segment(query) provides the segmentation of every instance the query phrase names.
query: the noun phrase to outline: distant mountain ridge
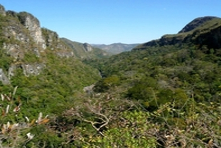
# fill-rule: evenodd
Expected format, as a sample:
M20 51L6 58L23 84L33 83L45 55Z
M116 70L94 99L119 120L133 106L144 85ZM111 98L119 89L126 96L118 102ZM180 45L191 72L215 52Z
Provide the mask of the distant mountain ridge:
M207 17L200 17L195 19L189 23L177 34L170 34L162 36L160 39L153 40L138 46L133 49L136 50L142 50L149 46L157 46L174 45L189 44L198 45L196 46L201 47L205 44L208 48L212 48L216 49L221 48L221 18L217 17L211 17L205 16Z
M81 59L92 58L101 58L110 56L111 54L101 49L94 47L91 45L87 43L81 43L73 41L70 40L65 38L61 38L61 42L62 40L67 46L73 50L75 56Z
M93 47L96 47L108 52L115 54L117 54L123 52L132 50L133 48L139 45L140 44L130 44L118 43L115 43L107 45L103 44L92 44Z

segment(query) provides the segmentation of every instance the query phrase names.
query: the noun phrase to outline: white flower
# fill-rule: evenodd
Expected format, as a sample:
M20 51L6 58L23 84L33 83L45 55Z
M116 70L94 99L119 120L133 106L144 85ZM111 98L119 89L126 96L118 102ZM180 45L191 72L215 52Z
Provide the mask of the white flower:
M2 93L1 96L2 101L4 101L4 95Z
M26 115L25 118L27 121L28 123L30 121L28 117Z
M28 140L29 138L30 140L33 139L34 135L30 133L27 133Z

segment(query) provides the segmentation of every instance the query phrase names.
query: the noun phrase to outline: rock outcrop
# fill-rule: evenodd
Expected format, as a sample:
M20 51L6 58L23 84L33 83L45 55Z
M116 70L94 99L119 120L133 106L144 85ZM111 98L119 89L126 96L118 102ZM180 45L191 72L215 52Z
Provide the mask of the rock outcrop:
M43 68L45 68L45 65L43 64L37 63L39 64L23 64L22 66L24 75L26 76L35 75L39 75Z
M83 45L85 49L85 51L89 52L93 50L92 46L90 44L86 43L83 44Z
M22 24L24 25L26 29L28 29L30 35L34 41L35 42L40 45L43 49L46 49L45 40L43 38L41 29L39 20L32 15L32 14L25 12L20 12L19 14L18 12L18 17L21 23Z
M2 84L6 85L11 83L10 82L9 80L3 71L2 67L1 69L0 67L0 82L1 80Z
M6 15L6 12L4 6L3 7L0 3L0 14L4 16Z
M7 80L11 81L10 80L15 74L17 69L22 69L25 76L39 75L44 68L47 68L47 54L49 53L64 58L80 58L84 59L89 58L100 58L109 55L100 49L94 48L89 44L75 43L71 41L60 39L57 33L45 28L41 28L40 21L36 17L31 14L27 12L20 12L18 13L10 10L6 11L4 7L0 4L0 49L3 54L12 58L11 63L7 63L8 67L0 67L1 70L2 68L0 81L7 85ZM6 75L2 72L4 71L8 74Z

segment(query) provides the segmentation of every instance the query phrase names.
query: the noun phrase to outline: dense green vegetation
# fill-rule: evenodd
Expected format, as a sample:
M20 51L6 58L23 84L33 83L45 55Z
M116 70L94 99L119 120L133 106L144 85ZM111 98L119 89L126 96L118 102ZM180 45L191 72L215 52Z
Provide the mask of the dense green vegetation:
M83 91L83 87L90 85L97 81L100 78L97 71L79 61L80 60L63 58L59 57L48 51L47 54L47 62L43 71L38 75L32 75L28 77L24 75L22 69L18 69L13 77L12 77L10 85L3 85L1 84L0 88L2 99L3 104L1 112L0 122L2 123L1 126L6 126L8 122L13 125L14 131L11 131L12 126L6 127L4 133L7 138L3 138L3 146L9 145L13 145L15 147L20 147L22 143L28 140L25 134L29 133L34 134L36 138L33 140L35 147L41 147L45 140L46 143L50 143L56 147L56 138L62 143L62 139L60 139L56 133L52 132L46 132L49 125L43 125L40 123L36 123L39 117L38 117L41 112L44 116L48 115L49 116L46 121L51 120L59 120L55 119L60 115L66 110L70 108L79 100L79 96ZM19 138L16 143L11 143L12 138ZM12 137L15 131L17 134L16 137ZM12 92L15 87L16 89L15 93ZM15 112L15 108L19 108L19 110ZM18 127L14 126L19 123ZM28 124L27 122L27 118L29 119ZM39 140L41 144L38 144ZM48 146L50 144L45 144ZM9 109L6 107L9 106ZM20 135L22 138L20 139Z
M16 75L12 78L10 86L0 86L1 91L11 98L11 101L4 101L1 119L2 125L7 129L7 123L10 122L9 130L4 131L4 136L3 145L12 145L18 147L24 145L27 147L132 147L173 147L220 146L220 117L221 112L220 103L220 66L219 62L220 58L217 53L205 47L201 49L184 45L181 47L172 46L156 47L150 47L146 50L126 52L112 57L108 59L98 60L85 60L84 62L98 69L104 78L100 79L96 70L75 59L57 57L48 50L46 67L40 75L25 77L22 72L18 69ZM91 84L95 84L94 91L86 94L82 91L83 87ZM25 124L24 128L14 128L16 123ZM19 106L21 109L17 112L13 112L13 108ZM5 114L8 103L10 107L9 113ZM28 138L27 133L34 135L33 139ZM18 86L15 94L11 92ZM17 138L17 142L13 144L12 140ZM25 117L29 118L28 122Z
M141 50L124 53L112 57L107 60L97 61L84 61L99 69L104 78L97 82L94 90L97 92L108 92L114 96L134 102L138 107L141 114L150 113L146 117L155 127L160 126L156 129L160 131L159 135L153 135L157 141L155 143L157 147L174 146L183 146L187 147L199 145L207 147L209 142L217 146L221 144L221 143L217 141L221 141L219 124L220 120L218 116L220 115L220 77L219 75L221 71L219 52L214 52L214 49L209 49L205 46L200 48L183 44L182 46L147 47L146 50ZM179 131L187 131L189 130L196 134L191 137L189 132L175 133ZM172 136L172 139L163 138L162 134L164 134L171 133L167 136ZM214 133L208 132L211 127ZM205 133L201 132L203 131L208 131Z
M43 36L46 40L46 49L41 49L30 36L28 30L18 21L25 21L26 13L17 14L12 12L6 17L0 16L0 68L9 75L9 68L14 68L8 85L0 84L0 147L28 147L32 148L45 147L55 148L60 147L94 148L99 147L109 148L116 147L126 147L130 148L145 147L156 148L167 147L221 147L221 139L221 106L220 98L221 90L221 68L220 49L205 45L196 45L188 39L188 43L150 46L148 44L140 45L138 49L126 52L104 59L105 53L100 50L86 52L84 45L68 41L62 42L56 33L47 29L42 29ZM207 33L218 26L220 20L215 19L209 21L197 29L187 33L177 34L178 38L194 34L199 35ZM39 64L39 74L31 74L25 75L25 66L29 66L33 64ZM6 43L12 45L14 52L8 53L4 47ZM16 31L21 32L27 38L25 42L22 38L16 39ZM14 34L8 34L7 26L11 26L17 29ZM74 56L70 56L74 47L78 50L73 50ZM214 40L219 40L218 35ZM16 56L16 52L21 54Z

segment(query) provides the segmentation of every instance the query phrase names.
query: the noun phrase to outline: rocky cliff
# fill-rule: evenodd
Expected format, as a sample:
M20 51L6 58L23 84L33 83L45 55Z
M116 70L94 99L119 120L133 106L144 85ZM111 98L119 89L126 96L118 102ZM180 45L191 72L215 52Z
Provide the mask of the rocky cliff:
M27 12L16 12L9 10L5 10L4 6L0 5L0 57L1 55L0 64L0 81L4 84L10 84L10 80L15 74L16 70L21 70L25 76L35 75L39 75L43 69L47 69L48 55L52 54L62 58L88 59L89 58L102 58L110 55L108 53L100 49L92 47L90 44L84 43L79 43L71 41L67 39L63 39L59 38L58 34L55 32L46 28L41 28L40 21L36 17L31 14Z
M6 80L14 76L14 72L18 69L22 69L23 73L27 76L32 75L38 75L44 67L47 60L44 58L48 51L50 51L57 55L61 57L74 57L73 50L60 40L58 34L55 32L45 28L41 28L39 20L31 14L26 12L19 12L19 13L12 11L6 11L4 7L0 4L0 51L2 58L7 59L4 64L9 65L7 67L2 64L0 66L0 79L5 85L10 82Z
M6 12L4 6L0 5L0 14L4 16L6 15Z

